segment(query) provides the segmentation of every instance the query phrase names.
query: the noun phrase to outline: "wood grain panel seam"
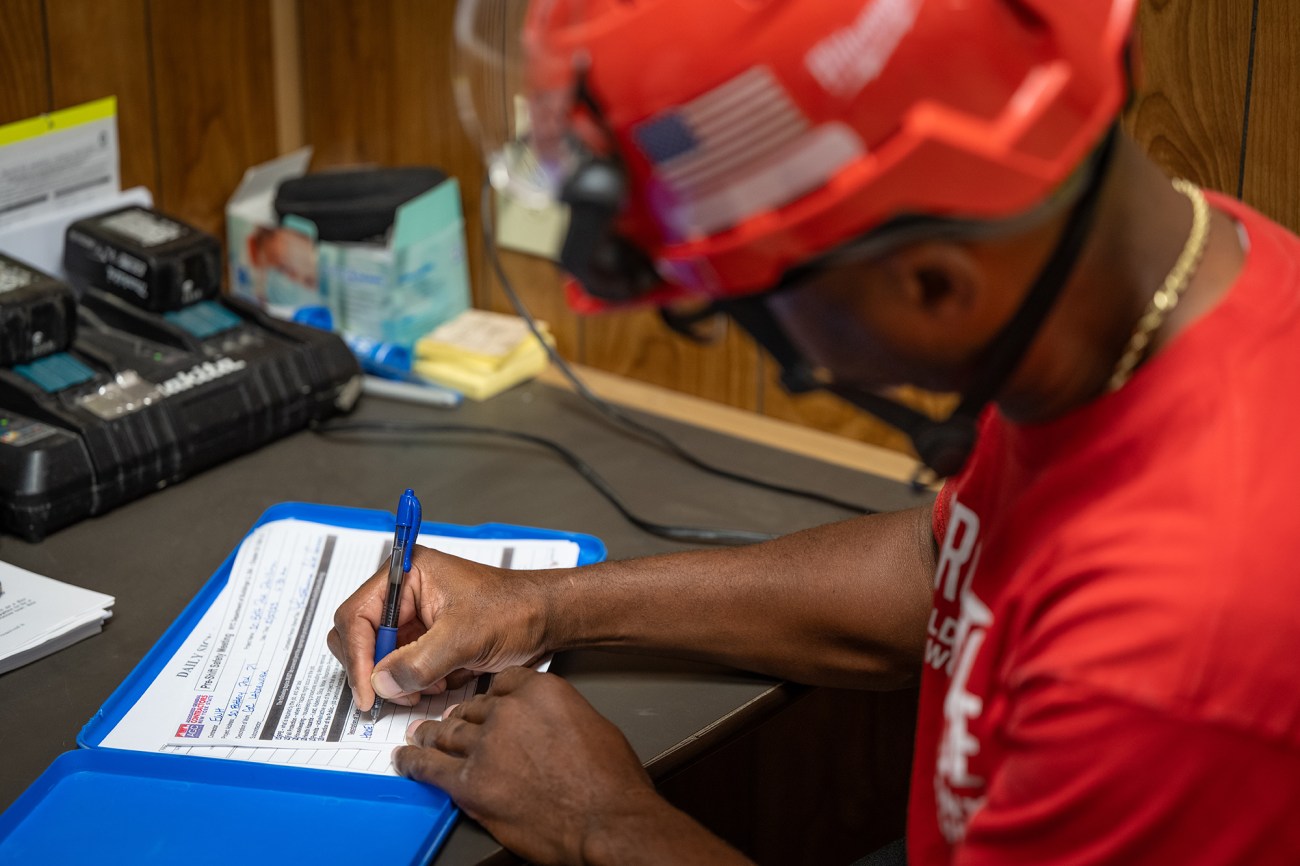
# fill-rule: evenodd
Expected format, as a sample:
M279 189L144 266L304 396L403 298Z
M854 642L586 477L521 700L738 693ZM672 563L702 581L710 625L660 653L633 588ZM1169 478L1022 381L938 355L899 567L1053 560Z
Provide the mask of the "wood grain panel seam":
M153 182L151 191L154 199L155 206L162 210L165 199L161 154L162 140L159 116L159 104L156 82L157 78L153 13L154 0L147 0L144 9L144 18L146 66L148 73L148 88L150 107L150 122L155 158L153 170Z
M41 7L42 42L45 48L44 70L45 74L45 89L46 95L44 111L51 112L55 110L54 101L54 88L52 54L49 20L48 0L42 0Z
M1247 160L1249 125L1251 110L1258 26L1259 0L1252 0L1252 6L1247 59L1242 127L1239 159L1238 182L1236 197L1240 200L1244 197L1246 172L1248 164Z

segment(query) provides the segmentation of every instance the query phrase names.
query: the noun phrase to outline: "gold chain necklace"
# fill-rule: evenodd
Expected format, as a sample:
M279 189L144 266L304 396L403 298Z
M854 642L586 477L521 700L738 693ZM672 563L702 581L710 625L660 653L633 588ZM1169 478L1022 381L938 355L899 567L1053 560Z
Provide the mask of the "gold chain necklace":
M1158 291L1154 295L1135 327L1124 351L1114 369L1108 383L1107 390L1111 392L1118 390L1128 381L1148 349L1152 335L1160 328L1169 313L1176 307L1197 269L1205 250L1209 232L1210 210L1204 195L1197 186L1183 179L1175 179L1171 183L1176 190L1188 197L1193 206L1193 220L1191 229L1183 250Z

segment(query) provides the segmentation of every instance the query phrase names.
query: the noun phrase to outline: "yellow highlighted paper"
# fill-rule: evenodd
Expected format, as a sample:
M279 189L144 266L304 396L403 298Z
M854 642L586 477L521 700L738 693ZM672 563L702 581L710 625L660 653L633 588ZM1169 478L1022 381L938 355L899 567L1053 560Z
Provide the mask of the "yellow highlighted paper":
M65 130L91 122L116 117L116 98L111 96L102 99L0 126L0 147L31 139L54 132Z

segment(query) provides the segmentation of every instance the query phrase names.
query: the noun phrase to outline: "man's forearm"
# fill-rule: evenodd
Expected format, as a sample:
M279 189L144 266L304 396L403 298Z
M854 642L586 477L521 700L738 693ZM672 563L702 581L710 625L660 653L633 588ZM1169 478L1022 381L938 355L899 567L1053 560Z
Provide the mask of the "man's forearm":
M634 866L670 863L682 866L753 866L749 859L652 792L625 800L596 826L590 828L582 846L582 866Z
M907 681L918 670L923 651L935 556L927 507L830 524L750 547L691 552L610 563L548 575L550 642L554 649L600 646L628 646L719 662L813 684L853 687L886 687Z

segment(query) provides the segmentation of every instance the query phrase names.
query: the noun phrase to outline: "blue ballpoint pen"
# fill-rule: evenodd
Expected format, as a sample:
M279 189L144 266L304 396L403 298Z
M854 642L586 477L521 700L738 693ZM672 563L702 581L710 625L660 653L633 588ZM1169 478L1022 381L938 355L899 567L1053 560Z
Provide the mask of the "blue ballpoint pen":
M396 648L403 580L411 567L411 557L422 519L421 506L413 491L407 488L401 497L397 511L394 544L390 557L386 600L380 626L377 634L374 660L376 664ZM372 722L378 719L384 701L376 695L371 712Z

